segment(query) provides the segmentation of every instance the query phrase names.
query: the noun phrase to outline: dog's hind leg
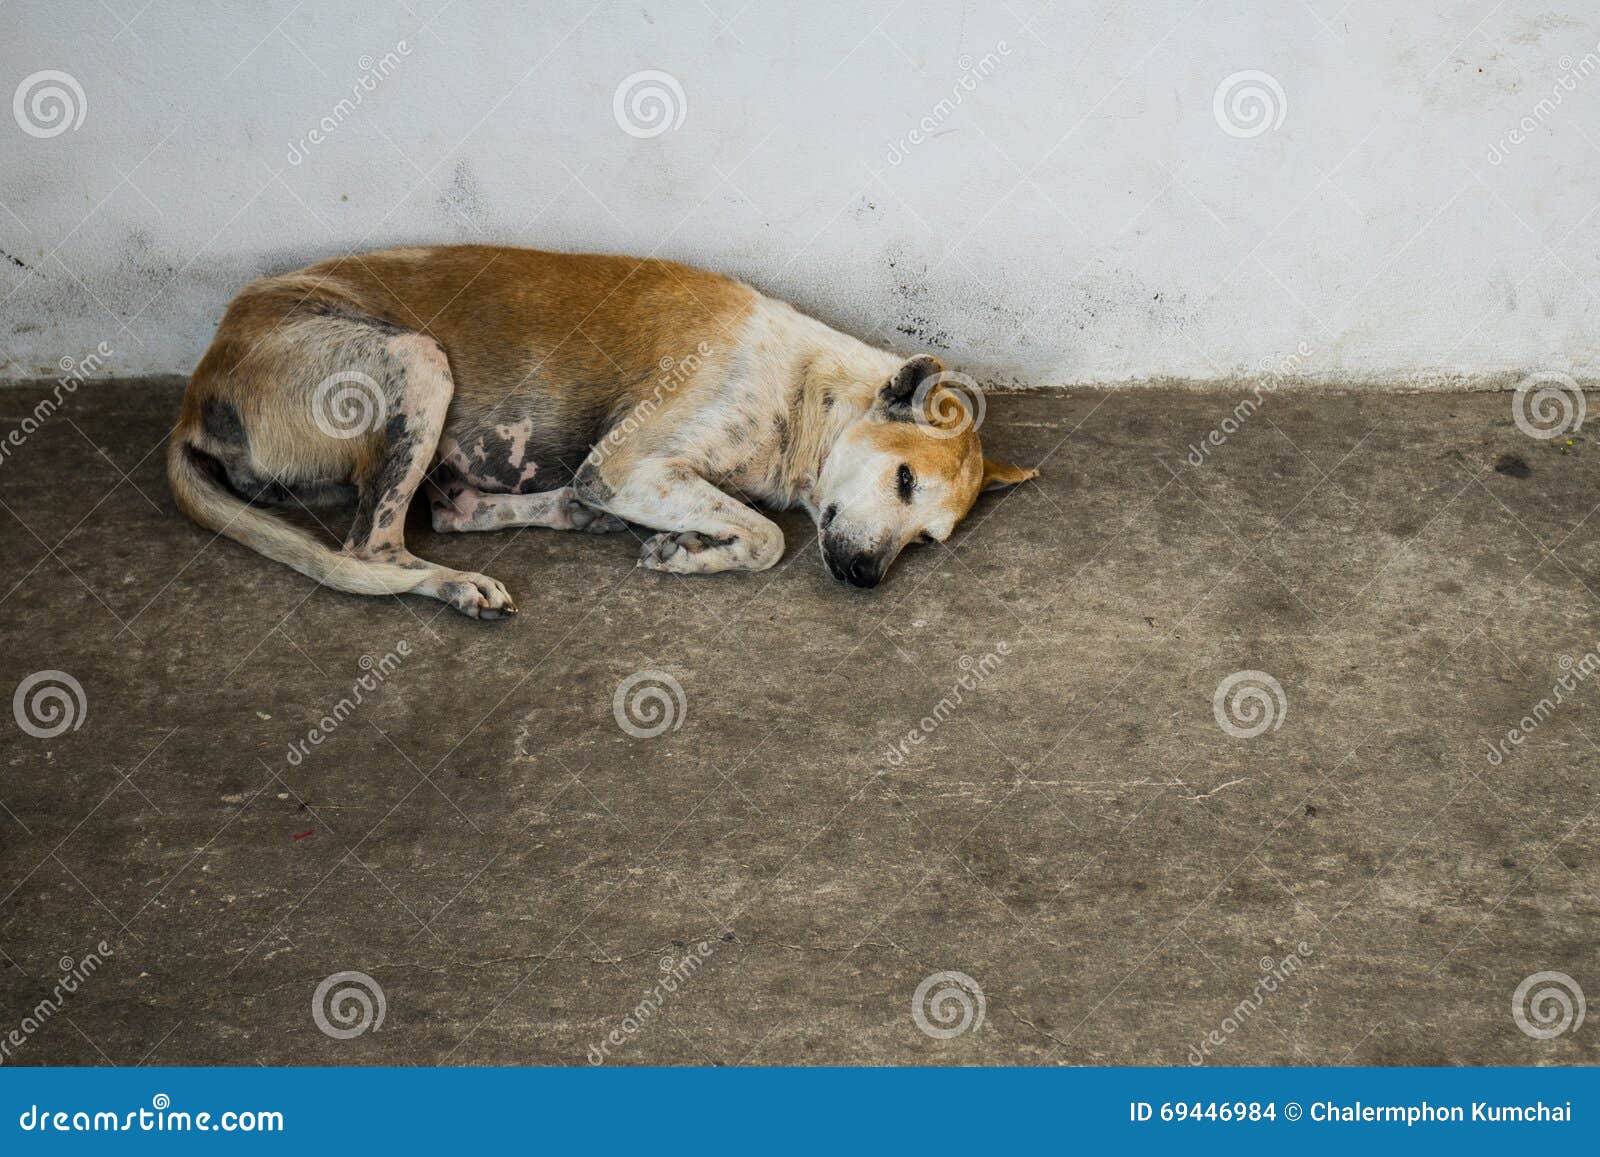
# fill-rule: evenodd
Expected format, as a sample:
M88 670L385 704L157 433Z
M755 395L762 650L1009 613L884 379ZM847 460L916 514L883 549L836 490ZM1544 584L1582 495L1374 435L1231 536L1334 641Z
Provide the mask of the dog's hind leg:
M382 384L384 409L381 434L366 467L357 478L359 494L356 516L345 541L343 554L358 561L385 563L426 572L412 591L442 600L471 617L496 618L517 612L512 599L501 582L479 573L453 571L414 557L404 546L404 522L409 505L433 458L454 389L446 356L437 342L424 334L406 333L389 338L387 347L395 372Z
M507 494L490 492L477 488L448 463L442 463L429 478L427 485L433 528L436 532L486 531L531 526L596 534L620 531L627 527L622 519L580 504L570 486L527 494Z

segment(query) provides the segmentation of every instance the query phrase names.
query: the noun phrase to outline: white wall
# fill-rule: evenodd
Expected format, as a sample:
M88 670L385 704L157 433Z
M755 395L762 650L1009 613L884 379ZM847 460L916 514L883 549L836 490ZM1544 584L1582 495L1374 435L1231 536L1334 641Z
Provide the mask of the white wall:
M1301 0L1045 3L860 0L522 3L431 0L353 3L14 0L0 15L0 96L44 68L69 72L84 92L82 125L36 138L0 111L0 376L31 376L107 343L106 372L186 372L199 356L229 294L245 279L357 247L477 240L670 256L732 273L850 330L905 350L931 349L986 380L1061 383L1256 372L1305 347L1288 371L1333 377L1589 369L1600 330L1600 13L1591 0ZM612 112L618 82L643 69L665 70L682 86L681 124L651 138L624 133ZM1218 83L1242 69L1269 72L1284 92L1281 124L1253 137L1229 135L1213 113ZM387 52L395 64L353 108L336 109ZM328 116L336 127L292 164L288 153ZM920 144L909 136L925 117L934 129Z

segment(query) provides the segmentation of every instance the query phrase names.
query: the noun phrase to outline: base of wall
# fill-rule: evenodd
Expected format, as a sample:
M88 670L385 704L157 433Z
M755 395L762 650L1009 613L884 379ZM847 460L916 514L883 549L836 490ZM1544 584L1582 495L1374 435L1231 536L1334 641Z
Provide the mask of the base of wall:
M1464 374L1430 370L1426 371L1348 374L1277 375L1244 375L1215 378L1147 377L1105 382L1028 383L977 379L986 393L1004 395L1043 392L1086 392L1136 390L1178 390L1191 393L1241 394L1300 393L1404 395L1426 393L1476 393L1512 391L1533 377L1589 392L1600 391L1600 376L1545 370L1513 371L1489 374ZM77 384L88 388L101 383L149 383L162 386L185 380L182 374L104 375L76 379ZM46 374L0 375L0 388L33 388L48 383L72 381L70 374L54 378Z

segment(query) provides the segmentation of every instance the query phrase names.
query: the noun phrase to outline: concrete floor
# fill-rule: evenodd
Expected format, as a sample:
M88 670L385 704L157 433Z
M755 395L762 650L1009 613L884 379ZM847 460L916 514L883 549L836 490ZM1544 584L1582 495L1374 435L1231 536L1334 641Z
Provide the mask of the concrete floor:
M68 672L85 691L79 729L35 739L6 719L0 778L0 1035L49 997L63 956L79 962L103 939L114 954L6 1058L8 1064L563 1064L616 1063L1526 1064L1600 1062L1600 1017L1549 1041L1530 1038L1512 1018L1512 992L1532 973L1556 970L1600 996L1600 680L1588 680L1497 767L1485 755L1600 638L1600 453L1591 441L1536 441L1514 428L1509 396L1276 396L1201 467L1184 458L1233 406L1220 395L1157 391L994 397L985 440L997 452L1045 468L1041 481L984 502L950 545L913 551L876 592L849 591L827 578L802 519L785 518L790 555L769 574L680 580L634 568L635 540L544 532L411 538L419 554L503 578L523 608L518 619L481 625L422 599L365 599L329 592L175 515L159 465L180 385L165 380L87 386L0 464L0 691L43 669ZM366 972L385 997L381 1029L335 1040L313 1022L312 998L325 977ZM670 673L684 692L679 729L637 739L612 714L618 682L645 668ZM911 1014L918 984L942 970L965 972L982 991L982 1022L947 1040L927 1035ZM1241 739L1218 726L1212 695L1229 674L1266 671L1284 690L1275 730ZM285 756L381 654L410 651L327 740L292 764ZM0 391L0 427L16 426L42 390ZM944 719L904 758L890 748L936 709Z

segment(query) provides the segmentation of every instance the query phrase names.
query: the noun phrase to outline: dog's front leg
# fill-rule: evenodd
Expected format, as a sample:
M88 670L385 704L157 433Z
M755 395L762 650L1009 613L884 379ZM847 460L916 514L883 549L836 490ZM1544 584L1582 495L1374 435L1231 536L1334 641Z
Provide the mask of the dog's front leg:
M686 574L738 570L763 570L771 567L783 556L784 538L776 524L698 475L689 465L677 460L645 459L629 462L624 470L615 461L586 462L576 475L573 491L582 504L663 532L646 539L639 564L651 569Z

